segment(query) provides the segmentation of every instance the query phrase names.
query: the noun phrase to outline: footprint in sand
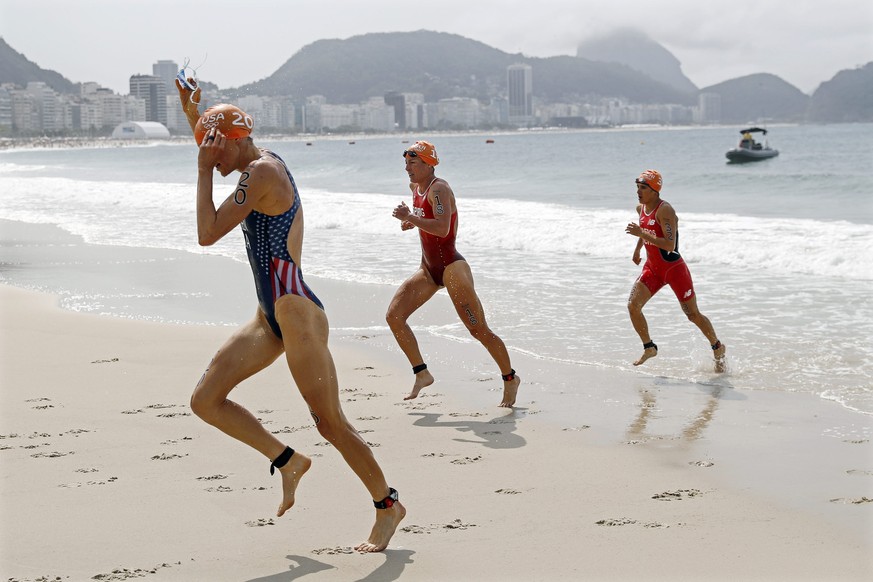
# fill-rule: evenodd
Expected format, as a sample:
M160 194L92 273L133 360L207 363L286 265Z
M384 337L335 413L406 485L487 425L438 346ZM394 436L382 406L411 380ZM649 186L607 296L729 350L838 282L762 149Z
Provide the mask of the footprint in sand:
M54 408L54 405L46 403L50 402L51 402L51 399L43 397L38 398L28 399L24 401L30 403L45 403L45 404L39 404L30 408L37 410L43 410L47 409Z
M635 524L637 523L637 521L629 518L612 518L608 519L603 519L595 522L596 525L607 526L621 526Z
M205 491L210 492L215 492L222 493L231 492L234 490L230 487L226 486L220 486L216 487L210 487L206 489L205 490Z
M382 417L376 416L363 416L365 417L360 417L356 418L356 420L361 421L371 421L378 420L382 419Z
M429 452L431 453L427 453L420 455L423 457L438 457L440 458L450 456L459 456L456 454L441 453Z
M421 401L421 395L414 400L399 402L394 404L395 406L399 406L412 411L426 410L426 409L437 406L440 406L441 402L425 402Z
M579 427L574 427L564 428L563 431L579 431L586 430L590 428L590 425L582 425Z
M220 474L215 475L198 477L195 479L200 480L209 481L218 480L222 480L228 478L228 476Z
M869 498L865 496L858 498L836 498L828 500L833 503L849 504L853 504L858 505L868 503L873 503L873 498Z
M495 493L507 495L516 495L521 493L522 492L517 490L511 489L497 489L499 490L495 490Z
M90 362L93 364L112 363L118 362L119 358L115 357L116 358L105 359L101 359Z
M456 530L465 530L473 527L477 527L476 524L465 523L460 519L453 519L450 523L444 524L432 524L428 526L421 526L413 524L401 528L402 532L415 534L429 534L435 531Z
M714 466L714 462L710 461L691 461L687 464L694 466L705 467L710 467Z
M669 501L678 500L699 496L703 494L700 490L694 489L679 489L681 490L663 492L652 496L652 499Z
M312 428L311 426L304 426L292 427L286 426L282 428L270 432L273 434L288 434L293 433L304 430L308 430Z
M484 458L480 455L475 457L465 457L462 459L456 459L449 462L456 464L463 465L475 463L482 460Z
M317 555L328 554L326 555L349 554L353 554L354 552L353 548L345 546L343 547L338 546L331 548L323 548L312 550L312 553Z
M377 398L381 395L373 392L367 393L358 393L358 389L352 389L346 392L354 394L343 401L347 402L355 402L362 399L367 400Z
M34 458L57 458L75 454L75 451L63 452L58 452L57 451L53 452L37 453L29 455Z
M164 446L170 445L174 445L179 444L179 440L175 439L168 439L170 440L162 441L160 444ZM193 440L193 438L191 437L184 437L183 436L182 441Z
M869 476L873 475L873 471L867 470L861 470L854 469L850 470L847 470L846 473L850 475L858 475Z
M127 568L118 568L107 574L98 574L91 577L92 580L96 580L100 582L114 582L137 578L143 578L150 574L156 574L159 569L172 567L170 564L165 563L146 569L137 568L132 570ZM181 565L181 562L176 561L175 565ZM48 577L44 580L50 580ZM50 579L55 581L55 578Z
M188 456L187 454L183 455L173 454L168 455L164 453L163 454L152 456L150 460L159 460L163 461L186 457Z
M245 525L249 527L256 527L271 526L276 524L272 518L268 519L259 518L258 520L245 522Z
M652 529L663 528L667 528L671 527L670 525L657 522L645 522L641 523L636 520L628 518L615 518L611 519L605 519L595 522L596 525L607 526L621 526L638 524L643 527ZM680 526L685 524L679 523Z

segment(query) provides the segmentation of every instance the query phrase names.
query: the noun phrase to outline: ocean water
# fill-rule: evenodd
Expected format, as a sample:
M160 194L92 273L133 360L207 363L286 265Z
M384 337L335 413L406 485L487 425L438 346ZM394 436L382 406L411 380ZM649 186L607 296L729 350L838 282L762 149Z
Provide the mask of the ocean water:
M672 203L679 217L681 251L691 270L701 307L728 348L728 373L720 377L712 373L711 350L700 332L685 318L669 288L650 300L645 312L660 354L637 373L707 384L725 382L737 389L808 392L862 413L873 414L873 308L869 290L873 279L873 199L869 187L873 158L873 125L773 126L768 137L781 156L745 166L727 164L723 154L739 140L738 128L634 128L559 132L284 139L255 141L281 155L290 167L302 194L306 225L303 268L307 275L394 288L417 268L420 254L417 233L401 231L390 210L410 195L401 152L411 140L428 139L436 144L442 161L436 172L454 187L460 214L458 247L472 267L487 318L512 351L580 366L627 370L642 349L627 316L626 297L641 268L630 261L636 239L624 233L625 224L635 220L635 177L645 168L656 168L665 176L662 198ZM213 247L201 249L196 244L194 205L196 150L189 142L130 147L0 151L0 219L54 224L95 244L171 249L245 260L241 234L235 232ZM420 330L449 341L471 342L461 323L449 312L443 322ZM154 307L155 297L127 305L116 315L179 320ZM63 292L29 279L23 270L0 270L0 281ZM66 308L100 312L92 295L66 297ZM236 180L216 178L216 201L225 198ZM380 312L372 327L386 332ZM223 323L200 315L193 320L203 323Z

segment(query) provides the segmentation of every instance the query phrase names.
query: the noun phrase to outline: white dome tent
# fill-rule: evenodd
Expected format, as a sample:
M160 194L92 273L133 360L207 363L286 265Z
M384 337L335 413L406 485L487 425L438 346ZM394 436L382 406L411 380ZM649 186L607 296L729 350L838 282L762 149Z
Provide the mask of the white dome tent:
M135 139L139 140L148 139L166 139L170 138L169 130L162 124L158 122L140 121L128 121L120 124L113 130L112 139Z

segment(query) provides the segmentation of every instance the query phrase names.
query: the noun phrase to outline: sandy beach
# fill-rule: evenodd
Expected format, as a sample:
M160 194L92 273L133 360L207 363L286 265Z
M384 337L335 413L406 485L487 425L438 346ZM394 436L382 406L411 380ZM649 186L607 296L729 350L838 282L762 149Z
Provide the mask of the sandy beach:
M500 383L482 346L421 336L436 382L414 401L402 401L413 376L388 334L349 330L382 319L389 291L315 279L310 283L328 307L344 412L370 444L409 512L386 552L362 556L351 549L368 535L374 511L365 489L315 429L283 361L241 385L231 397L254 412L270 430L315 460L301 484L295 507L281 519L274 516L282 493L264 458L197 419L187 406L190 392L217 347L234 331L232 326L175 325L60 310L57 295L0 285L0 492L0 579L15 582L146 579L187 581L698 580L870 580L873 573L873 419L809 395L735 390L727 379L704 385L677 382L628 370L583 369L512 354L523 383L516 409L499 409ZM60 263L91 271L128 256L123 248L24 244L17 251L6 244L4 268L43 268ZM215 282L232 281L224 295L208 299L233 314L255 309L246 265L188 256L185 267L209 270ZM445 298L439 295L417 321L450 317Z

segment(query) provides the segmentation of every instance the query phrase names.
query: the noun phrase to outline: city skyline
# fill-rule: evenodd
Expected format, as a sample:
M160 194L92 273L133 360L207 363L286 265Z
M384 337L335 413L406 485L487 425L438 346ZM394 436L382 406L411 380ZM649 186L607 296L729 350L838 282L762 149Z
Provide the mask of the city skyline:
M202 77L227 90L268 77L304 46L321 39L347 38L371 32L392 32L424 29L461 35L506 52L533 57L573 55L579 42L621 28L637 28L677 57L685 74L700 88L733 78L760 72L773 73L808 94L840 71L873 61L873 5L864 0L833 0L826 4L810 0L774 0L765 3L749 0L736 0L729 10L688 0L664 0L655 7L640 0L615 0L606 11L574 0L543 0L537 3L489 0L472 4L455 0L444 0L424 14L405 3L383 0L369 2L300 0L291 5L274 0L260 2L256 13L224 0L178 2L133 0L122 3L94 0L80 2L69 19L47 19L44 15L68 9L69 5L58 0L0 0L0 34L14 49L42 68L54 70L74 82L93 82L125 94L130 74L150 74L152 64L157 60L191 61ZM416 46L403 58L414 58Z

